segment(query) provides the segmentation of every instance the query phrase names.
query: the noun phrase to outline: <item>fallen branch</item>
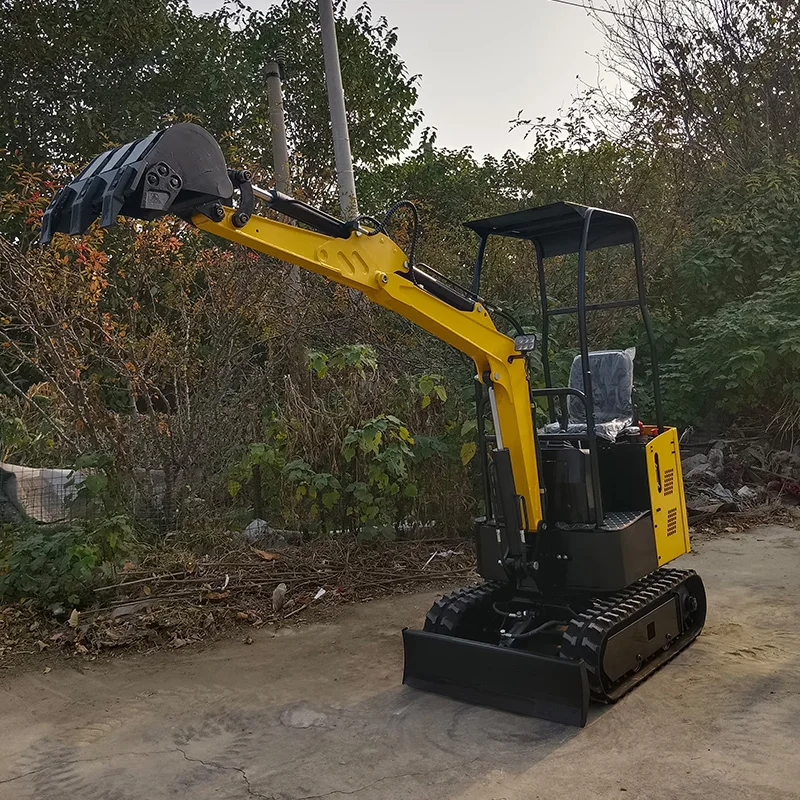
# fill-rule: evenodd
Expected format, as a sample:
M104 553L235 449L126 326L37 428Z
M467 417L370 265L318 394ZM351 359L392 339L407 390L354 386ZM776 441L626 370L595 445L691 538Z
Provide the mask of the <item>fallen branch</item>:
M283 615L283 619L286 619L304 610L309 607L310 603L306 603L287 614Z
M471 567L458 569L452 570L446 573L421 573L411 576L406 576L381 580L367 583L357 584L349 588L355 590L399 583L404 582L430 582L434 579L443 578L453 578L460 577L475 570Z
M93 592L100 592L113 589L117 589L142 583L153 582L186 574L185 570L182 572L170 573L170 574L154 577L146 577L141 579L95 588Z

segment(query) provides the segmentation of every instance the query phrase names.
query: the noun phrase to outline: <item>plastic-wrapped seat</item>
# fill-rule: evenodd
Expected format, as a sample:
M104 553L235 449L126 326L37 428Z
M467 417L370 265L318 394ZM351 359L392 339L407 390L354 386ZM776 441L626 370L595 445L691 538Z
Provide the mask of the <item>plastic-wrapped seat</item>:
M637 425L633 397L633 364L635 348L624 350L603 350L589 353L589 364L591 372L595 427L595 432L598 437L614 442L620 433ZM585 405L579 398L569 395L567 400L568 422L566 432L558 422L546 425L543 432L549 434L565 433L573 434L587 432ZM568 387L584 392L582 360L579 354L572 362Z

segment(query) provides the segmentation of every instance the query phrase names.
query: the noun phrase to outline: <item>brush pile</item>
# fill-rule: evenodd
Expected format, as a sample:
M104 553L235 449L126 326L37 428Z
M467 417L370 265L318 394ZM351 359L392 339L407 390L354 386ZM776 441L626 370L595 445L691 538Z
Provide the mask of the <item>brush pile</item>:
M696 440L690 431L681 442L683 476L690 519L722 512L759 512L784 506L793 507L800 504L800 445L794 445L787 449L778 448L763 434L751 434L737 429L727 434L725 438Z
M257 628L297 621L309 615L321 616L338 604L363 601L388 594L431 586L439 589L452 583L469 583L473 576L475 557L469 540L427 540L359 543L352 539L318 539L311 543L274 550L240 548L219 559L156 554L139 564L129 563L117 580L95 590L96 603L81 611L68 609L50 618L25 602L0 608L0 666L22 656L57 650L90 658L103 651L125 648L147 649L159 647L181 648L240 625Z

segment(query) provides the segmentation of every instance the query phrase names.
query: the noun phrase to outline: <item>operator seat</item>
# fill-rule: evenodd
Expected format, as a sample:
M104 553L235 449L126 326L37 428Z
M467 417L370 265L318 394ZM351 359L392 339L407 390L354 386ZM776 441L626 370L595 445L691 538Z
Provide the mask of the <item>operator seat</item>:
M589 353L589 364L591 372L595 427L595 432L598 437L614 442L621 432L634 427L638 430L633 393L633 363L635 348L624 350L604 350ZM587 429L584 403L577 397L569 396L567 400L568 421L566 432L562 429L560 423L552 423L545 426L545 433L584 433ZM568 387L584 392L581 358L579 354L572 362Z

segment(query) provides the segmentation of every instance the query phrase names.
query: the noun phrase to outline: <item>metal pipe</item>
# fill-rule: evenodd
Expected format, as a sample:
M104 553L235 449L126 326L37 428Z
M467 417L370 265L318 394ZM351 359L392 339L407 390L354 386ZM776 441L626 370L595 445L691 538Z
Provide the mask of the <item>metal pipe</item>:
M589 230L594 209L589 208L584 222L578 258L578 295L577 299L579 338L584 391L586 408L587 436L592 477L592 488L595 507L595 516L598 527L603 523L602 499L600 483L599 464L594 419L593 391L590 365L586 324L586 258Z
M488 388L488 393L494 429L496 448L499 450L504 449L503 444L495 395L494 388L490 385Z
M483 261L488 238L485 236L480 239L475 263L473 277L472 291L475 296L479 295L480 284Z
M252 190L254 195L258 198L267 202L267 203L271 203L274 197L273 190L269 189L265 189L255 184L252 184Z
M268 96L269 118L275 181L275 188L280 192L287 195L291 193L291 179L282 87L283 66L282 59L278 58L274 61L268 63L266 67L266 79ZM298 299L301 285L300 268L296 265L287 264L290 293L294 301Z
M640 299L631 299L627 300L614 301L603 303L587 304L584 310L589 311L606 310L618 308L633 307L640 306ZM578 312L578 307L561 307L548 310L548 316L553 316L570 314L574 314Z
M532 240L536 254L537 269L542 317L541 361L546 388L552 388L549 351L549 317L547 305L547 298L543 260L543 255L540 247L537 242ZM555 406L552 397L548 396L548 409L550 422L553 423L557 421Z
M281 193L274 189L265 189L251 184L253 195L264 201L275 211L285 216L308 225L313 229L332 237L347 239L352 234L354 227L353 223L345 222L311 205Z
M535 389L531 390L531 396L536 397L540 396L550 398L558 398L562 413L559 423L564 430L567 430L569 423L569 409L566 400L567 396L573 396L578 398L586 408L587 403L585 394L579 390L569 387L560 388L560 387L553 388Z
M489 472L488 452L485 429L485 405L484 386L476 376L474 383L475 388L478 452L481 462L481 468L485 507L485 515L487 519L491 518L492 514L491 486Z
M643 266L642 250L638 228L633 220L631 220L633 227L633 239L639 306L648 339L651 359L652 380L656 421L659 433L663 432L664 428L659 371L655 340L652 326L652 322L647 305Z
M319 0L319 6L326 79L328 93L335 160L341 210L346 220L355 219L358 215L358 210L353 166L348 129L344 93L342 82L337 43L334 13L331 0Z

